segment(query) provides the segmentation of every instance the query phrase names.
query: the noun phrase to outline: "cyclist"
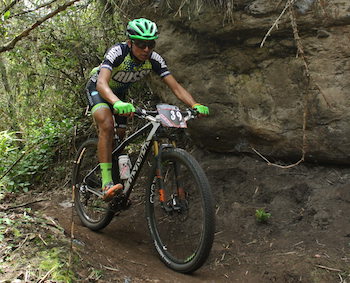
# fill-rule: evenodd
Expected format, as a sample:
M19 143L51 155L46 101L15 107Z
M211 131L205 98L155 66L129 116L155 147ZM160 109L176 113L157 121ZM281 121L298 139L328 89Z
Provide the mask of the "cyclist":
M115 117L117 125L117 134L122 139L125 135L126 122L127 116L131 116L135 112L135 108L131 103L125 102L125 92L132 83L140 80L152 71L154 71L172 91L179 100L196 110L203 115L209 115L209 111L208 107L196 102L190 93L181 86L170 72L165 61L159 54L154 51L155 46L158 35L157 27L155 23L145 18L133 19L128 23L126 33L128 37L127 42L114 44L106 53L103 61L100 66L92 71L92 75L87 85L87 94L92 113L98 127L99 132L98 137L98 157L100 164L102 179L102 185L103 199L106 201L112 200L113 196L122 191L122 184L113 184L111 171L112 165L112 153L114 129L113 114L119 114Z

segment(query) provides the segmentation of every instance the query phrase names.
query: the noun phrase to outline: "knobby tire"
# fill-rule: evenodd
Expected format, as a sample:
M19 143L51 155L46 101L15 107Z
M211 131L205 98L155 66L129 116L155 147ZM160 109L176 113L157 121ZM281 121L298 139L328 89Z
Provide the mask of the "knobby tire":
M188 153L181 149L173 148L161 152L161 164L160 177L157 168L156 163L153 165L146 193L146 216L151 236L153 239L155 247L161 259L169 268L182 273L192 273L203 265L209 255L213 243L215 230L215 218L213 198L208 180L203 170L195 159ZM161 206L160 202L159 189L160 183L159 178L163 179L165 195L167 199L167 209ZM180 189L185 193L179 193L179 187L184 187ZM176 202L179 204L172 206Z

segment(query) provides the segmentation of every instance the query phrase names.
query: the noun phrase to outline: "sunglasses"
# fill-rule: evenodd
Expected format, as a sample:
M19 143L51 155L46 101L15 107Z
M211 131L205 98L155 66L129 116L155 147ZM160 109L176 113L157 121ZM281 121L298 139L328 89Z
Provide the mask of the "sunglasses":
M150 49L153 49L155 47L156 43L154 40L133 40L132 42L139 48L143 50L147 47Z

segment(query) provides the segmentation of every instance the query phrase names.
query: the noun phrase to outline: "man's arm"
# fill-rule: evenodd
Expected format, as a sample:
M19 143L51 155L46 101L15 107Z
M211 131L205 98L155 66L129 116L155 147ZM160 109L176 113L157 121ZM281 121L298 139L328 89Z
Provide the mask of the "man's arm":
M196 102L195 101L191 94L178 83L174 77L170 74L163 78L163 80L177 97L180 100L192 108L198 111L199 114L205 116L209 115L209 109L208 107Z
M97 83L96 89L106 101L113 105L113 107L118 114L121 115L128 115L126 116L133 115L131 114L136 111L133 105L129 103L126 103L122 101L114 94L112 90L109 86L109 82L111 78L111 72L109 69L105 68L101 68L98 78Z
M111 78L111 73L112 73L109 69L105 68L101 68L98 78L96 88L97 90L105 100L113 105L114 105L114 103L120 100L113 92L109 86L109 82Z
M177 98L187 105L191 107L196 104L195 100L194 99L190 93L177 82L173 75L170 74L163 78L163 80L176 96Z

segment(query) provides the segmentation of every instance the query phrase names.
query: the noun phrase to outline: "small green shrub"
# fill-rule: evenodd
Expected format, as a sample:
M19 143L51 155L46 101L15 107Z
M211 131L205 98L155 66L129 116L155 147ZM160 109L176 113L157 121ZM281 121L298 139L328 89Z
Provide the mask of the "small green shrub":
M260 223L267 223L268 220L271 216L271 214L266 212L265 211L262 207L261 209L257 209L255 214L256 218L256 220Z

